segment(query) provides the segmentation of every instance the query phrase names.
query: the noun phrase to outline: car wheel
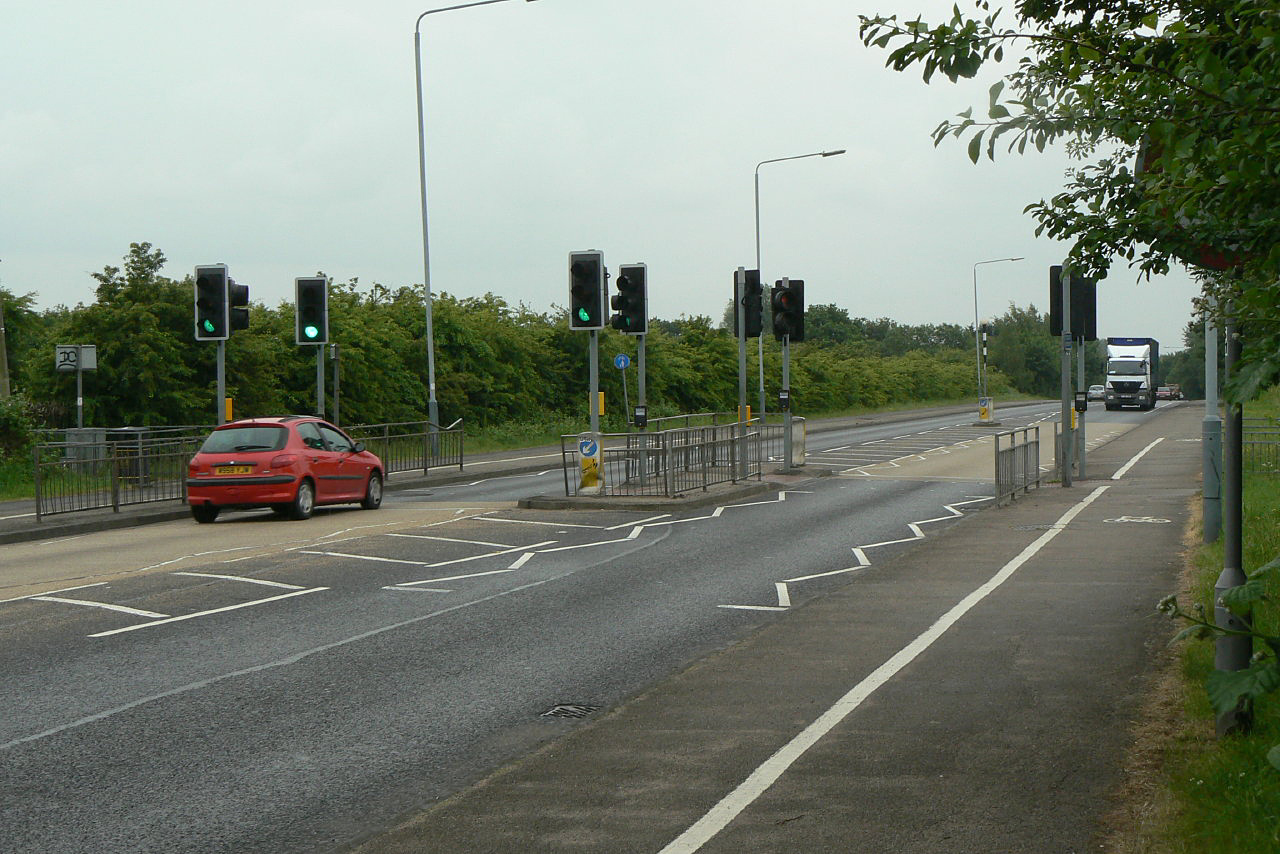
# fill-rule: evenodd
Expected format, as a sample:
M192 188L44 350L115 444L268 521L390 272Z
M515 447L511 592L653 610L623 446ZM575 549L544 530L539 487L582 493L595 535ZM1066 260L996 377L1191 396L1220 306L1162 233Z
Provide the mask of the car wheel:
M383 494L383 485L381 475L375 471L370 474L365 496L361 502L361 508L368 510L376 509L381 505Z
M315 506L315 491L314 484L308 479L303 479L299 484L296 495L290 507L289 515L292 520L305 520L311 516Z
M212 505L205 504L203 505L192 505L190 509L193 517L196 522L204 524L214 522L218 515L220 508Z

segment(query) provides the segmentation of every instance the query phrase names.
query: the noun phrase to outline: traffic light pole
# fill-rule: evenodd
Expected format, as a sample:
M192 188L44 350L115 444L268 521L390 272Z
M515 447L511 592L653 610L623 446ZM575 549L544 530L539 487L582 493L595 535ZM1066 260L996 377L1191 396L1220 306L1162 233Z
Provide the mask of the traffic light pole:
M784 472L790 473L793 466L793 424L789 398L788 403L783 410L784 440ZM784 336L782 348L782 387L789 392L790 386L790 334Z
M1074 436L1071 426L1072 399L1071 386L1071 350L1072 346L1071 325L1071 284L1072 274L1065 264L1061 274L1062 290L1061 312L1062 320L1061 345L1061 360L1060 364L1061 376L1060 386L1061 392L1061 445L1058 451L1058 461L1062 487L1072 487L1073 440Z
M745 480L748 475L746 447L747 376L746 353L746 312L744 302L746 287L746 269L740 266L735 273L735 302L738 307L737 315L739 400L738 405L738 467L740 475Z
M317 402L316 407L316 414L322 418L325 416L325 401L324 397L325 391L324 373L323 352L325 348L323 344L316 346L316 398Z
M589 372L590 430L594 437L599 435L599 396L598 389L599 385L598 366L598 330L591 329L590 336Z
M217 340L216 375L216 404L217 414L216 425L226 424L225 413L226 386L225 379L225 340Z
M1083 481L1086 477L1086 411L1079 411L1078 416L1078 435L1075 442L1078 461L1078 477ZM1085 339L1082 337L1075 340L1078 348L1077 357L1077 395L1086 393L1085 376L1086 361L1085 356Z

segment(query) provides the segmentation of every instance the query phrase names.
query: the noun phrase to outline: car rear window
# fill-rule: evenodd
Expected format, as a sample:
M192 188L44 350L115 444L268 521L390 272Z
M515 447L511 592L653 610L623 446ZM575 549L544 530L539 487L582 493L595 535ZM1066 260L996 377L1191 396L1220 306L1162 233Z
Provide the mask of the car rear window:
M214 431L205 441L199 450L203 453L225 453L251 451L276 451L283 448L287 439L287 429L279 426L246 426L228 428Z

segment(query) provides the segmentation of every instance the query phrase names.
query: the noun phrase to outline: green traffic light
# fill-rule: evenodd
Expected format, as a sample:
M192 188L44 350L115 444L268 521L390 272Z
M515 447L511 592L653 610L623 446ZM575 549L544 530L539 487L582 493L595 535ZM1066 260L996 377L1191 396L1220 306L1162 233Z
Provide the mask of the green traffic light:
M591 319L589 312L584 308L578 308L578 315L579 319L583 322L589 322Z
M307 339L316 339L319 334L319 330L317 326L311 325L304 326L304 334Z
M204 330L208 333L213 333L215 330L215 326L211 320L205 319L202 323Z

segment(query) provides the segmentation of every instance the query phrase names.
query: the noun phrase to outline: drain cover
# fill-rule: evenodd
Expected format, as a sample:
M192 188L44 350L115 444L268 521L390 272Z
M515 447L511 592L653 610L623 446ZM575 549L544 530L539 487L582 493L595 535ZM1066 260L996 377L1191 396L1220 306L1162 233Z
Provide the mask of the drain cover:
M542 717L583 718L600 709L600 706L580 703L567 703L554 706L540 715Z

